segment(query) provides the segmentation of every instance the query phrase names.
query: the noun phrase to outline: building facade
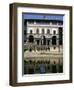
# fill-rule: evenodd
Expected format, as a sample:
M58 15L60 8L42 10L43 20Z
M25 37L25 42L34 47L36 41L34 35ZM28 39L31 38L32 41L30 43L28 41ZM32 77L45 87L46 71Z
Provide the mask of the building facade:
M28 20L26 21L25 22L24 38L24 44L26 48L31 49L31 48L34 49L34 46L37 51L38 49L41 50L45 50L49 49L50 52L55 51L60 51L58 52L62 51L63 45L63 22L61 21L57 21L43 20L38 21L40 20Z

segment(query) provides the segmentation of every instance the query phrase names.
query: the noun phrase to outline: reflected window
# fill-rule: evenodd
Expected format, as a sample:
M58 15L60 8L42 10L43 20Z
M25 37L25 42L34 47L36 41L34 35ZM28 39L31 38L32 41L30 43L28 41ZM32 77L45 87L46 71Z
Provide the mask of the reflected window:
M56 65L52 65L52 73L57 73L57 70Z
M28 73L29 74L34 74L34 68L29 68Z
M63 65L59 65L59 69L58 67L59 71L58 69L59 73L63 73Z

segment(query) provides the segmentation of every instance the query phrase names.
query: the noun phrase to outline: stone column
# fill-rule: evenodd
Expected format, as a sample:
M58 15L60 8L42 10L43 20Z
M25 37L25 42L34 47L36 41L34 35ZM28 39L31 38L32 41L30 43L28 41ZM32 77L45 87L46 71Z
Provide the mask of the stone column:
M51 52L52 43L52 39L50 39L50 50Z

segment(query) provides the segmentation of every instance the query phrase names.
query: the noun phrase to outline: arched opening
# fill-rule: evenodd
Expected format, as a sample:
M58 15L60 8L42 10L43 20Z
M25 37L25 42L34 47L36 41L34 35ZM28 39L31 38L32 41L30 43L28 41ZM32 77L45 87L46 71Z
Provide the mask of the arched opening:
M52 45L56 45L56 36L53 36L52 39Z
M39 29L37 29L36 32L36 34L39 34Z
M29 37L29 42L32 43L34 42L34 38L31 34Z
M47 29L47 34L50 34L50 29Z
M56 33L55 29L53 32L54 36Z
M45 32L43 28L42 30L42 34L46 33Z
M41 45L46 45L46 37L44 36L42 36Z

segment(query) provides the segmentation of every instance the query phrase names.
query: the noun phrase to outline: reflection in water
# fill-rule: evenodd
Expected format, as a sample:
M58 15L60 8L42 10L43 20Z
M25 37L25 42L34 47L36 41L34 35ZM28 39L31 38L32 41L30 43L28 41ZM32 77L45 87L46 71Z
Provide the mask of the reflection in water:
M52 59L48 58L47 59L45 58L33 58L35 59L27 58L29 59L25 59L24 62L24 74L38 74L51 73L63 73L63 58L58 58L54 59L56 58L50 58Z

